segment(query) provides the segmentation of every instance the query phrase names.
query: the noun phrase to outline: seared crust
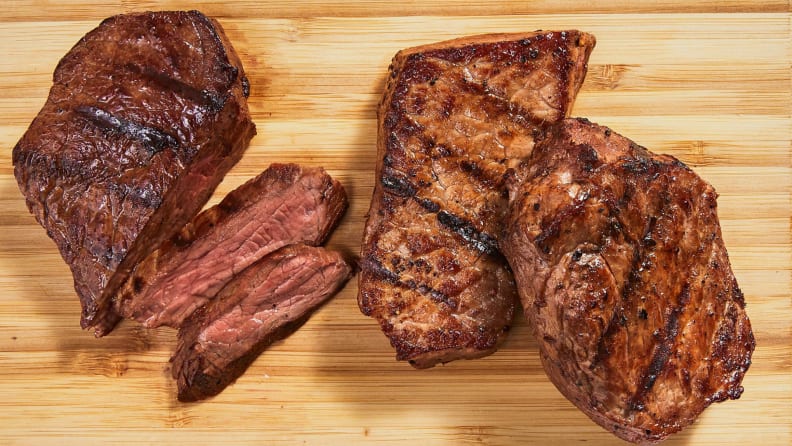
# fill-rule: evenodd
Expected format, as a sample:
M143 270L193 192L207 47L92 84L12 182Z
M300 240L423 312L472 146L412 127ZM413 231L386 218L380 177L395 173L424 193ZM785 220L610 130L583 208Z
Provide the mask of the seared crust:
M503 250L513 269L525 312L538 340L544 368L555 386L572 402L602 427L631 442L654 443L690 424L711 403L739 397L742 392L741 381L750 364L755 344L743 297L731 268L719 227L715 189L674 157L654 154L605 127L570 118L555 128L546 141L540 143L510 184L510 210L505 228Z
M13 151L14 173L31 212L54 240L74 277L74 285L83 305L82 326L102 335L110 331L119 319L108 301L133 266L153 249L183 226L199 211L228 170L239 160L255 130L245 101L250 89L241 64L218 23L193 10L126 14L110 17L81 39L57 64L48 100Z
M397 359L410 361L418 369L457 359L478 357L493 353L511 324L516 295L512 275L499 252L497 238L505 205L504 172L531 152L534 140L548 124L565 118L585 75L587 59L594 44L593 36L575 31L475 36L400 51L393 59L385 92L378 110L378 158L376 182L363 238L358 303L362 312L377 319L397 352Z

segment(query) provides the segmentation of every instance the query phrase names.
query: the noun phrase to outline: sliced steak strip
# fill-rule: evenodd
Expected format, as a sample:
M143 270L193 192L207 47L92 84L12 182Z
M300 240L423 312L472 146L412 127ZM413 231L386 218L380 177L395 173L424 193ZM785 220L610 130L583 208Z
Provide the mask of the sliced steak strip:
M608 129L579 119L565 121L539 144L510 184L510 208L502 248L513 269L526 315L536 334L545 371L561 393L601 426L629 442L657 442L687 426L711 403L739 397L743 391L741 381L749 366L755 342L741 292L730 265L719 224L715 189L672 156L656 155Z
M394 57L384 95L378 110L378 158L375 187L362 242L358 305L363 313L376 319L398 353L396 358L421 368L461 358L474 358L493 353L511 324L516 296L512 275L498 250L497 239L507 200L503 180L506 170L531 152L535 138L543 132L546 125L566 117L585 76L588 57L594 45L594 36L575 31L475 36L403 50Z
M75 287L82 304L82 326L104 336L119 321L108 301L134 265L196 215L228 170L237 162L255 132L246 103L249 87L242 65L218 23L195 11L139 13L110 17L81 39L58 64L47 101L13 151L15 177L32 213L54 241L73 274Z
M214 300L194 313L183 325L180 331L177 349L172 359L172 375L177 380L179 401L193 401L216 395L240 376L263 350L274 342L284 338L296 330L316 308L339 290L351 275L351 269L338 253L321 248L302 245L290 245L262 259L238 275L222 289Z
M254 262L284 246L295 243L318 245L324 242L347 208L346 194L341 184L333 179L321 168L306 168L293 164L273 164L261 174L228 194L219 204L201 213L171 240L167 241L139 264L120 291L116 302L118 314L140 321L147 327L169 326L178 328L186 317L213 297L231 279Z

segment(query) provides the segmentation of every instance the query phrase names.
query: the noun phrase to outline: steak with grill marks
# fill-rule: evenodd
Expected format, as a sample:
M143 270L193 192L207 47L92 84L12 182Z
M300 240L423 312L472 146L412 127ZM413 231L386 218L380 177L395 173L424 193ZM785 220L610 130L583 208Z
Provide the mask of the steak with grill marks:
M234 277L218 294L216 298L192 314L180 328L177 349L171 360L173 364L172 375L177 381L179 401L193 401L216 395L241 375L263 350L273 343L291 334L324 302L341 289L351 275L352 270L338 252L298 244L288 246L265 257Z
M295 164L273 164L261 174L231 192L217 205L204 211L178 233L139 263L117 295L116 309L119 314L136 320L151 328L164 325L176 328L195 310L213 298L226 283L254 262L284 246L296 243L321 245L339 221L347 206L346 194L341 184L329 176L321 167L302 167Z
M532 151L535 139L550 124L566 117L584 78L594 36L576 31L474 36L403 50L393 58L386 89L378 110L378 159L375 187L363 237L358 301L362 312L377 319L397 353L397 360L408 360L414 367L423 368L461 358L475 358L494 352L511 324L516 296L512 274L498 250L497 238L506 204L504 173Z
M654 443L691 424L710 403L738 398L744 390L740 383L750 364L755 343L742 294L731 268L719 225L715 189L672 156L654 154L609 129L580 119L564 121L540 143L509 184L510 206L502 248L514 272L525 313L535 333L545 371L560 392L597 423L627 441Z
M108 333L119 320L109 301L132 267L189 221L199 211L228 170L238 161L255 131L246 103L250 88L241 63L219 24L196 11L139 13L110 17L81 39L58 64L47 101L13 151L14 173L31 212L54 241L72 272L75 288L83 306L81 326L93 328L98 336Z

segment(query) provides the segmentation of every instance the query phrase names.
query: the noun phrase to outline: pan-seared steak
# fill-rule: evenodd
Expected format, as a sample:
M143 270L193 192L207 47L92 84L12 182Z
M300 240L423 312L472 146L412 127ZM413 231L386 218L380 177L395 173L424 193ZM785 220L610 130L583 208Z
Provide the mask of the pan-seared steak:
M108 301L134 265L188 222L201 208L228 170L237 162L255 132L246 103L249 87L240 62L218 23L195 11L139 13L110 17L81 39L58 64L47 101L13 151L14 173L31 212L55 242L73 274L75 287L82 304L82 327L93 327L98 336L108 333L119 320Z
M537 147L509 185L510 207L501 247L513 270L525 311L538 341L545 371L561 393L596 422L626 441L654 443L692 423L709 403L738 398L742 392L741 381L748 367L755 343L742 294L733 275L719 225L715 190L681 162L670 156L654 154L610 130L581 119L564 121Z
M507 169L532 151L534 140L548 124L566 117L585 75L588 57L594 45L594 36L574 31L474 36L400 51L393 59L384 95L378 110L378 161L375 187L362 242L359 305L362 312L377 319L397 352L397 357L421 368L456 359L480 357L493 352L511 324L516 296L512 275L499 252L496 241L506 203L503 179Z
M302 245L291 245L265 257L238 275L221 290L216 298L190 316L180 329L177 349L172 359L172 375L177 381L179 401L193 401L216 395L239 377L265 348L295 331L316 308L339 290L351 276L351 269L338 253L321 248Z
M201 213L170 240L165 242L138 265L119 292L116 307L119 314L139 321L148 327L168 326L176 327L196 309L214 297L227 282L251 264L284 246L296 243L315 245L323 243L340 219L347 207L346 194L341 184L329 176L322 168L301 166L293 164L273 164L261 174L228 194L219 204Z

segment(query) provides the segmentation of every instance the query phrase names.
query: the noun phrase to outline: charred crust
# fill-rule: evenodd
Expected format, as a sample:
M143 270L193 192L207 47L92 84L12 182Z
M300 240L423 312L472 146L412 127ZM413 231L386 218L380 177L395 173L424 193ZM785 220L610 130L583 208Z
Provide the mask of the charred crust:
M492 236L484 232L478 231L472 223L445 210L441 210L437 215L438 222L460 236L468 243L480 252L491 255L495 255L499 253L497 245L497 240Z
M416 198L416 200L422 208L429 212L433 213L437 213L440 209L440 205L430 199L426 198Z
M458 302L450 297L446 294L425 284L422 284L412 288L422 294L430 297L433 301L444 304L454 310L458 310Z
M527 55L529 59L534 60L538 58L540 53L539 54L539 49L532 47L533 48L529 48Z
M578 249L574 251L571 257L572 261L576 262L580 261L581 258L583 253L580 249Z
M461 171L467 174L470 179L475 180L488 189L501 189L508 194L508 191L503 186L505 178L502 173L494 173L481 166L478 162L466 160L462 160L458 164ZM503 196L508 198L508 195Z
M577 147L576 153L578 153L578 161L583 171L590 172L594 170L599 164L599 157L597 151L591 145L587 144L582 144Z
M208 31L212 40L213 40L219 49L222 57L218 62L232 73L232 82L236 79L239 69L231 63L229 55L227 51L227 47L230 47L225 36L223 31L218 22L209 18L199 11L197 10L190 10L187 13L203 24Z
M376 256L372 255L363 256L360 263L361 269L373 275L373 277L391 284L395 285L401 282L399 274L390 270L384 266Z
M677 296L677 305L669 312L663 332L662 341L656 345L651 360L647 369L642 375L640 382L641 383L636 392L630 399L630 407L634 410L643 410L646 397L653 387L657 379L662 373L668 363L670 357L675 348L679 334L679 327L680 317L684 312L690 300L690 287L689 283L685 283L679 296Z
M745 308L745 302L744 295L737 283L736 279L734 279L732 285L732 300L738 304L741 308Z
M378 259L373 256L365 256L361 262L362 267L376 278L398 287L414 291L429 297L433 301L444 304L455 310L457 309L458 302L447 294L424 283L419 283L413 279L403 280L398 272L393 271L385 267ZM391 260L395 268L399 265L403 259L395 257Z
M416 193L416 188L408 179L402 176L390 175L383 175L380 179L380 184L385 187L386 190L395 195L402 197L413 197Z
M124 135L130 138L139 141L149 152L151 156L167 148L177 149L180 146L178 140L173 136L159 129L130 121L117 117L106 111L97 107L91 106L76 106L75 112L95 124L105 132L110 135Z
M140 65L133 63L128 63L125 67L127 70L145 77L155 85L166 91L171 91L191 102L203 107L212 113L216 113L222 110L229 98L227 92L231 86L238 70L234 67L228 68L235 74L232 77L231 82L224 86L224 92L217 92L206 89L199 89L175 78L171 75L152 70L150 67ZM247 79L243 77L242 87L244 89Z
M241 78L241 82L243 95L245 98L248 98L250 94L250 84L249 80L246 76L242 76Z

